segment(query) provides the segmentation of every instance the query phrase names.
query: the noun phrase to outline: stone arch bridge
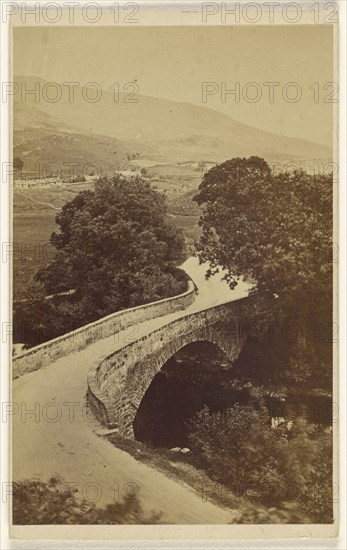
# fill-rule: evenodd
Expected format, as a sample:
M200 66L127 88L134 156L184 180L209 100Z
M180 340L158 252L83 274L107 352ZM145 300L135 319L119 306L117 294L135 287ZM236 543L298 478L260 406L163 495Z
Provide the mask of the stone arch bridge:
M169 358L188 344L199 341L207 341L217 345L232 362L236 360L244 344L247 333L259 296L255 295L205 309L188 313L183 312L179 317L121 347L114 352L92 366L88 374L88 402L93 413L103 425L110 429L117 428L121 434L134 438L133 423L140 404L153 379Z

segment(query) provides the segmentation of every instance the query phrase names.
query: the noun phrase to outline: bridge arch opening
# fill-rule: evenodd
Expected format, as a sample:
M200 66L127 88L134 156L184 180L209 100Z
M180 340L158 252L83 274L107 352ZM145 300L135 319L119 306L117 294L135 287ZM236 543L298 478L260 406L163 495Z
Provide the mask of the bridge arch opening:
M233 376L233 367L232 363L218 345L204 340L185 345L168 360L154 377L143 397L138 408L133 424L134 438L155 447L185 447L189 446L188 440L189 420L206 405L212 411L216 411L231 407L236 403L245 404L249 402L250 398L249 391L243 388L239 388Z

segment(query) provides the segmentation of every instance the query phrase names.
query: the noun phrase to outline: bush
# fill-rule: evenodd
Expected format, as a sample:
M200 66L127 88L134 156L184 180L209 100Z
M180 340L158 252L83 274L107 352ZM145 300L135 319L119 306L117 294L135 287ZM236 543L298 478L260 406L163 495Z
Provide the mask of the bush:
M328 523L332 521L332 439L330 430L307 425L304 421L296 423L290 432L285 425L276 429L271 429L270 418L262 404L258 410L251 406L236 405L222 412L211 413L206 406L188 424L188 440L196 459L212 479L228 487L251 502L265 505L286 507L292 511L293 517L297 513L313 522Z
M13 499L12 503L13 515L13 524L20 525L65 524L151 524L160 523L160 514L155 513L145 514L136 495L128 493L122 502L110 504L103 508L96 507L93 503L78 498L75 491L61 480L57 478L51 478L48 483L31 480L20 483L15 483L13 487Z

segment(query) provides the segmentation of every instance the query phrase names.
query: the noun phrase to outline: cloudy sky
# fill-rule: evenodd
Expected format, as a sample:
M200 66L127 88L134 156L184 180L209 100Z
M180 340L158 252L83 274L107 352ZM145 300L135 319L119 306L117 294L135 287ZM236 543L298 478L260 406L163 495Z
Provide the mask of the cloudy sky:
M333 80L333 33L331 25L245 26L178 26L155 27L130 26L116 27L22 27L14 29L13 44L14 74L40 77L55 82L74 81L83 84L92 81L107 89L115 82L124 83L136 80L141 94L202 105L223 112L238 121L273 132L330 145L332 137L332 104L323 101L333 89L323 87ZM290 82L296 82L303 95L297 103L291 103L283 98L282 89ZM255 103L242 98L242 90L249 82L257 82L263 96ZM241 94L239 103L230 95L223 104L220 91L223 81L228 89L239 83ZM202 82L216 82L217 94L208 97L206 103L202 102ZM274 103L269 103L269 89L264 82L280 83L274 90ZM320 90L319 101L315 101L312 86ZM255 89L248 88L249 98L254 98ZM294 97L295 88L288 88L289 97Z

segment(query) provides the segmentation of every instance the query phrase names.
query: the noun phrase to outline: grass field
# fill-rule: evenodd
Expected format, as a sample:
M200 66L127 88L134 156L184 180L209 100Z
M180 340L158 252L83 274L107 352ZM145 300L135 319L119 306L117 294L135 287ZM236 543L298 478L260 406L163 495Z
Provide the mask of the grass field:
M55 220L56 211L52 211L47 212L15 213L13 219L13 293L14 299L19 299L23 297L25 289L30 279L39 267L46 265L54 253L54 248L50 245L49 240L51 233L58 229Z
M68 185L58 188L15 190L13 196L13 299L19 299L23 297L25 289L30 279L39 268L47 264L54 254L54 249L49 243L51 233L59 229L55 222L55 217L65 203L73 198L79 191L92 188L92 183L81 183Z
M178 227L182 229L184 230L182 231L194 229L196 227L199 216L193 215L177 215L173 218L170 218L170 222L171 222Z

